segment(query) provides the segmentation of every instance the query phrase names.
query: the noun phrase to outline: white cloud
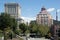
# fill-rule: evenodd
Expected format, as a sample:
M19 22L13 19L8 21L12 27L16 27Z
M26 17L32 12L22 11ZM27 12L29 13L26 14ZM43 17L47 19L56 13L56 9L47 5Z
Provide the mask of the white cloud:
M49 12L51 12L56 11L56 9L54 8L50 8L46 10ZM57 8L57 12L60 12L60 9L58 9Z
M49 12L51 12L55 10L55 8L50 8L46 10Z
M32 20L36 20L36 18L34 17L30 18L32 17L20 17L27 22L30 22Z
M60 9L58 9L57 12L60 12Z

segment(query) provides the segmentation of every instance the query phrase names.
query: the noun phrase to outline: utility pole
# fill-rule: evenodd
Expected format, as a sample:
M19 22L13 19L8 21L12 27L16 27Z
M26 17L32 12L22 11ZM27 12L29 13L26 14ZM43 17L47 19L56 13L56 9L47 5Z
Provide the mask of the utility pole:
M55 30L54 35L54 40L58 40L58 22L57 24L58 20L58 13L56 8L56 23L54 27Z
M57 8L56 11L56 21L58 21L58 17Z

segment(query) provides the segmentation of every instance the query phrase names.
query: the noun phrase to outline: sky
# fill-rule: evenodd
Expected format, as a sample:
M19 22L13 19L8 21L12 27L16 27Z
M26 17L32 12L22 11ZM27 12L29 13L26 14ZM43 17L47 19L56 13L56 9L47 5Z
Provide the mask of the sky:
M4 4L7 3L18 3L20 5L21 9L21 16L23 19L31 21L31 20L35 20L37 15L38 13L39 15L39 11L40 12L42 7L44 6L51 15L52 15L53 19L57 19L55 18L56 14L56 10L57 8L58 15L58 19L60 22L60 0L0 0L0 13L3 12L4 12Z

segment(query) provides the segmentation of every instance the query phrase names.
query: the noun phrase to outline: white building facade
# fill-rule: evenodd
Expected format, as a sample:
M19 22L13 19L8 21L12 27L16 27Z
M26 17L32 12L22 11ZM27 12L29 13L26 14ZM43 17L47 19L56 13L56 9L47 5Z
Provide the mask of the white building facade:
M16 19L19 18L20 18L21 10L21 8L18 3L5 3L4 7L5 5L5 13L8 13L9 14Z
M17 21L17 28L19 28L20 21L21 9L21 8L18 3L5 3L4 8L5 6L5 13L10 14L11 17L16 19Z

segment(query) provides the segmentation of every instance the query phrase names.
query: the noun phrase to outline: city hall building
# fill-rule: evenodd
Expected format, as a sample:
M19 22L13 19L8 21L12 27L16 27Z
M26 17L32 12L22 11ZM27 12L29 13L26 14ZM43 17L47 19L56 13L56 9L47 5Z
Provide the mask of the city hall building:
M5 5L5 13L7 13L11 15L12 17L16 18L16 19L20 17L21 12L21 8L18 3L5 3L4 7Z
M21 8L18 3L5 3L4 5L5 9L5 13L10 14L10 16L16 19L17 21L17 27L19 27L19 24L21 20L20 19L21 12Z

